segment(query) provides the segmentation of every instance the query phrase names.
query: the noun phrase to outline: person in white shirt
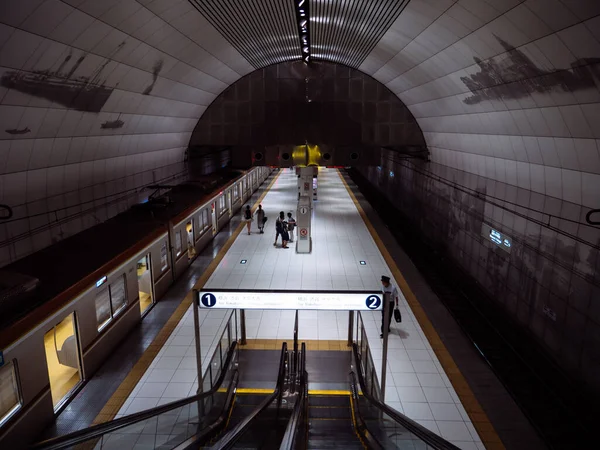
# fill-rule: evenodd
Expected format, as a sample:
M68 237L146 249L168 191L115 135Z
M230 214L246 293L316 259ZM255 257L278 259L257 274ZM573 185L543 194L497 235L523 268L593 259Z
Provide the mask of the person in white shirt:
M393 314L394 306L398 307L398 291L396 287L390 283L390 277L384 276L381 277L382 287L382 294L389 294L389 304L386 306L389 307L388 328L388 332L391 331L390 327ZM385 309L386 305L385 304L383 309L382 307L382 318L381 333L380 337L383 338L385 315Z

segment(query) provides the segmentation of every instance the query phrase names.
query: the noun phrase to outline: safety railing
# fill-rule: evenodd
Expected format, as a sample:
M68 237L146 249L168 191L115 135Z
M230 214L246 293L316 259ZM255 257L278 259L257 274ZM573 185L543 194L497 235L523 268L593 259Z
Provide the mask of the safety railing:
M280 450L291 450L302 447L299 441L299 435L307 433L308 419L308 374L306 370L306 344L302 342L299 358L299 364L298 368L299 376L297 386L294 390L298 395L293 410L280 446Z
M361 362L362 375L365 382L365 387L370 395L377 400L381 400L381 388L379 380L377 376L376 367L373 360L365 326L360 312L357 312L356 325L356 333L355 333L359 359Z
M367 384L364 374L362 359L367 355L359 353L359 347L355 342L352 349L354 369L351 374L352 391L356 393L354 397L357 404L357 413L362 430L367 438L371 438L371 442L376 441L377 445L368 448L392 449L397 448L417 448L439 450L459 450L454 445L407 417L385 404L371 394L371 389Z
M203 392L191 397L173 402L90 427L70 434L50 439L34 445L31 449L40 450L75 449L89 449L100 450L108 447L113 448L121 443L125 446L132 442L144 442L144 448L173 448L193 436L197 435L199 430L218 422L230 393L237 385L238 347L234 337L236 322L234 311L232 311L213 354L201 383Z
M294 376L301 372L298 371L299 364L298 355L299 355L298 350L298 332L299 332L298 328L299 324L298 317L298 309L295 312L295 317L293 335L293 348L290 367L290 374Z
M369 450L384 450L385 447L372 435L368 428L359 408L360 401L360 396L355 373L351 371L350 376L351 400L352 418L354 428L364 447Z
M281 404L282 396L284 389L284 384L289 361L287 344L285 341L282 345L278 374L274 392L266 398L247 416L236 426L228 432L210 448L217 450L225 450L233 448L237 440L240 439L249 428L256 417L269 407L276 400L278 409Z
M214 385L215 380L219 379L223 366L224 359L226 358L227 352L233 342L237 342L237 318L234 309L229 314L228 319L219 339L210 361L202 378L202 386L198 385L198 393L211 389Z

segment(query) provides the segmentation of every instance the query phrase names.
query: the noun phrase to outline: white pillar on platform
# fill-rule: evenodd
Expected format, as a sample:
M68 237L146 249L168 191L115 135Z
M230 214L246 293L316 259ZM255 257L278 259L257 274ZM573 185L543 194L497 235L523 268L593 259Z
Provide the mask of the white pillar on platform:
M312 249L311 228L313 186L312 182L313 174L313 167L300 168L300 176L298 180L299 184L299 195L297 213L297 225L296 248L296 253L310 253Z

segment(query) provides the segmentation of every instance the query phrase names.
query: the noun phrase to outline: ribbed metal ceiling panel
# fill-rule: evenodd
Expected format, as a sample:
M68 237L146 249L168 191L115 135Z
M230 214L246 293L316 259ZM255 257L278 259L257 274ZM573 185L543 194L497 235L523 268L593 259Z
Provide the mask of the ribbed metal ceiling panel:
M295 18L294 2L290 0L254 0L250 1L230 0L189 0L208 21L257 69L263 67L288 60L301 59L301 52L297 26Z
M354 68L358 68L406 6L410 0L310 0L311 20L311 58L316 59L327 60L344 64Z

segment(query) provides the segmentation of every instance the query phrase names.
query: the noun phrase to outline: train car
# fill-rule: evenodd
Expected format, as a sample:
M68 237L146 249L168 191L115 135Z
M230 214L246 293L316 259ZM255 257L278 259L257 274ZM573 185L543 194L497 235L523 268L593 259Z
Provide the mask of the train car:
M134 243L66 288L58 289L44 302L8 327L0 331L0 448L21 448L42 432L83 385L98 369L123 338L135 327L222 227L270 174L270 168L256 167L219 189L219 193L187 207L163 224L140 222L136 223L143 231ZM116 225L105 226L104 234L115 236L119 229L124 233L132 227L131 223L125 224L115 221ZM71 258L72 269L85 254L60 254L65 263ZM81 242L89 242L99 233L89 230L82 233ZM62 273L60 268L55 268L55 274ZM52 250L48 250L48 256L52 257Z
M260 176L263 181L265 172L261 175L259 170L246 174L224 186L217 196L199 207L195 206L187 209L169 221L169 227L171 239L171 257L174 262L174 274L176 278L187 269L197 254L216 233L241 209L242 205L251 195L255 191L250 191L246 188L249 175Z

